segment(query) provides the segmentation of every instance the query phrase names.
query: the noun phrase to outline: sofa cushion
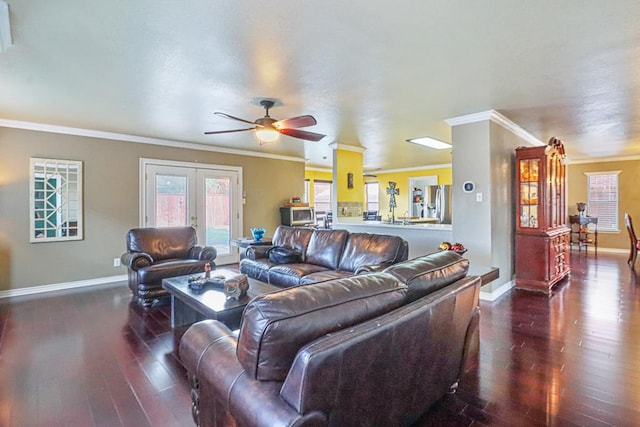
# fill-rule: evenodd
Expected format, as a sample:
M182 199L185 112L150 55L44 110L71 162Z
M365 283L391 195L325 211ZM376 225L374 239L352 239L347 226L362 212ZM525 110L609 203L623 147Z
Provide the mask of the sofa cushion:
M351 233L347 239L346 244L339 263L339 269L354 272L356 272L360 267L370 265L390 265L395 262L407 260L407 256L404 239L396 236L366 233Z
M140 268L137 272L138 274L138 279L140 283L155 283L160 281L165 278L174 277L204 272L204 265L210 261L204 261L188 259L180 259L178 260L167 260L145 267Z
M306 258L306 262L326 267L330 269L338 269L338 265L349 233L347 230L315 230L312 235L307 248Z
M318 265L305 263L293 263L291 264L278 264L274 265L269 269L268 276L268 283L278 286L285 287L295 286L301 283L300 281L302 277L314 273L327 270L327 268Z
M276 264L271 263L267 258L254 259L247 258L240 260L240 272L250 277L263 282L268 283L269 269Z
M384 270L384 272L392 275L400 281L408 286L407 302L414 301L455 281L466 276L469 268L469 261L452 251L441 251L392 265Z
M300 280L300 284L308 284L341 278L353 276L353 272L342 270L327 270L329 269L305 275Z
M302 254L303 261L305 261L305 256L309 242L314 231L312 228L300 227L293 227L280 225L276 230L272 239L272 246L281 246L291 248Z
M309 285L299 286L271 293L254 298L245 308L238 340L237 355L239 361L250 378L265 380L284 381L296 354L301 347L321 336L350 326L397 308L404 302L407 288L390 274L382 274L356 276Z

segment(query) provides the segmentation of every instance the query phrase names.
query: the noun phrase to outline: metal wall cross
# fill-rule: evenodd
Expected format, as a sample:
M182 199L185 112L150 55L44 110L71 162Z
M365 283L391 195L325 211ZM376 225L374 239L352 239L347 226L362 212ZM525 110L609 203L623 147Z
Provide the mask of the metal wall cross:
M395 214L396 200L395 196L399 194L399 190L396 186L396 182L389 182L389 186L386 190L386 194L390 195L389 205L391 212L391 217L392 215L391 222L394 223L395 221Z

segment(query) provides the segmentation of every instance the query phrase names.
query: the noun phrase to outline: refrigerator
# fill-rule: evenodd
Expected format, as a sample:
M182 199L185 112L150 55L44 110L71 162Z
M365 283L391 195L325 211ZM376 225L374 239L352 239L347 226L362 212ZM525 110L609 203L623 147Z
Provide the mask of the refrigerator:
M424 216L428 218L437 218L437 223L446 224L452 224L451 206L452 194L452 189L450 185L432 185L425 188L425 211Z

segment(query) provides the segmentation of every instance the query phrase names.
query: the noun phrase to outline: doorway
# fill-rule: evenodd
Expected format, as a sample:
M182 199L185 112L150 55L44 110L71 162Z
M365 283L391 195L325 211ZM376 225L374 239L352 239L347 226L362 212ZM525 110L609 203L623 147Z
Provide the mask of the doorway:
M238 262L238 253L230 244L231 240L240 236L242 220L241 203L241 167L236 167L145 159L141 159L141 191L142 197L140 223L142 227L193 226L196 230L199 244L214 246L217 252L216 264L228 264Z
M428 212L424 205L427 188L426 187L438 184L438 175L430 175L432 176L410 177L408 180L408 189L409 187L408 196L409 216L413 217L424 218L428 217Z

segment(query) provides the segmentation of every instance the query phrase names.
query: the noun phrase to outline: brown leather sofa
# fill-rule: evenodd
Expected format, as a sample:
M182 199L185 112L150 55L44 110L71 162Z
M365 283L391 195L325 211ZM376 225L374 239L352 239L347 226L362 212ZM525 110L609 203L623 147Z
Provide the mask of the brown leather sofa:
M335 229L331 230L283 226L279 226L274 233L271 245L253 245L247 248L245 258L240 261L240 271L250 277L276 286L285 287L318 282L343 277L348 277L366 272L380 271L388 266L408 259L408 245L405 240L397 236L366 233L350 233L345 230ZM301 262L278 264L270 261L267 254L268 250L275 246L281 246L295 250L301 255Z
M217 255L215 247L197 245L197 238L195 229L191 227L167 227L165 228L138 228L129 230L126 236L127 252L121 256L121 263L128 268L128 284L134 296L142 306L148 307L168 296L168 292L162 288L162 279L166 278L203 272L206 263L210 263L212 269L216 267L214 261Z
M410 425L447 392L455 391L459 379L471 359L477 357L479 338L479 277L466 277L469 261L450 251L444 251L393 265L383 271L288 288L253 299L245 309L238 338L222 322L207 320L191 325L181 340L179 354L192 384L192 415L198 426L393 426Z

